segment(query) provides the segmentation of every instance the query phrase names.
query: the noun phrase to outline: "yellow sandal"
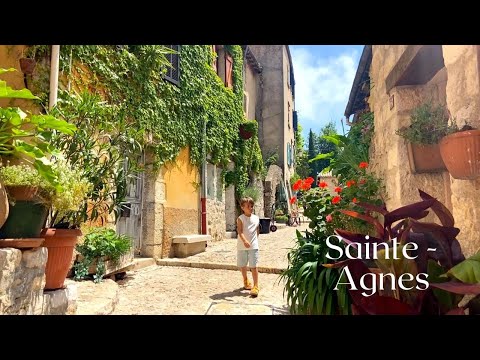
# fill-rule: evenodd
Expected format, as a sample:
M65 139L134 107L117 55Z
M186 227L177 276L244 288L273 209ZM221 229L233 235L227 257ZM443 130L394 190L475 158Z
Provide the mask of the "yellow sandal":
M259 288L258 286L254 286L252 290L250 291L250 295L253 297L257 297L259 293Z
M244 289L247 290L251 290L252 288L252 284L247 280L248 281L244 281Z

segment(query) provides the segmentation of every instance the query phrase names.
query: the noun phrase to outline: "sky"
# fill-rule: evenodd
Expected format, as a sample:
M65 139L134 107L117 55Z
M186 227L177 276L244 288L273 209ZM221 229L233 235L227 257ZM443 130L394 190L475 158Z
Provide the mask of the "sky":
M321 128L331 121L335 123L338 133L343 133L340 119L344 118L344 114L353 82L364 45L290 45L295 79L295 108L298 114L298 120L303 129L303 136L307 145L310 128L318 134ZM345 132L349 131L344 121Z

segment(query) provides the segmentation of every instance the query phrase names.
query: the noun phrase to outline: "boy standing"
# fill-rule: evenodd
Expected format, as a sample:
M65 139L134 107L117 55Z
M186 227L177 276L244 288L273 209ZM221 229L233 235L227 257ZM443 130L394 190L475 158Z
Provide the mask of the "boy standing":
M244 284L244 288L250 290L250 295L254 297L258 296L259 291L258 282L258 273L257 266L259 254L258 238L259 234L259 216L252 214L254 205L253 199L249 197L241 198L240 204L243 214L237 218L237 232L238 236L237 245L237 265L240 269L243 277ZM249 265L252 273L254 283L253 288L247 277L247 265Z

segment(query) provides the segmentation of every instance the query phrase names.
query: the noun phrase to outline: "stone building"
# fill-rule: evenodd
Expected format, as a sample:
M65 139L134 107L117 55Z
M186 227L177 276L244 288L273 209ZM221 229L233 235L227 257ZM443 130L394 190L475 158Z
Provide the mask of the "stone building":
M417 106L427 101L446 106L461 128L467 119L472 127L480 128L480 46L474 45L366 45L361 57L345 113L347 119L353 115L353 121L359 121L359 114L364 111L373 111L375 130L372 139L370 158L370 168L385 181L387 208L392 209L420 200L417 189L422 189L444 203L452 213L455 219L455 226L460 229L459 240L466 255L471 255L480 249L480 213L477 209L480 205L480 180L459 180L452 178L447 171L436 173L413 173L410 169L406 141L395 133L396 129L409 125L411 111ZM437 220L432 213L427 220Z
M277 164L282 170L283 181L279 185L283 189L270 189L267 193L272 194L286 192L288 199L292 196L290 180L295 168L295 132L297 128L297 116L294 103L295 95L295 82L293 66L289 45L249 45L249 48L262 67L261 82L257 97L257 106L256 115L259 122L259 142L265 158L275 153L279 156ZM269 209L265 209L266 216L270 216ZM275 200L269 199L265 201L270 203ZM290 207L288 200L286 205Z

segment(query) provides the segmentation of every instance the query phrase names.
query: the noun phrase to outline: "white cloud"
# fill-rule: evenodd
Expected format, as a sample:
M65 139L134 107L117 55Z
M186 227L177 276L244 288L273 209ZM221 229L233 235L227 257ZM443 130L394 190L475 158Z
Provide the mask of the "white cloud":
M300 123L306 135L311 127L314 132L318 133L321 127L332 120L337 125L337 129L341 131L340 119L344 117L343 115L348 99L358 64L359 52L355 49L345 49L344 53L326 58L317 56L306 47L291 48L295 79L295 106L298 113Z

